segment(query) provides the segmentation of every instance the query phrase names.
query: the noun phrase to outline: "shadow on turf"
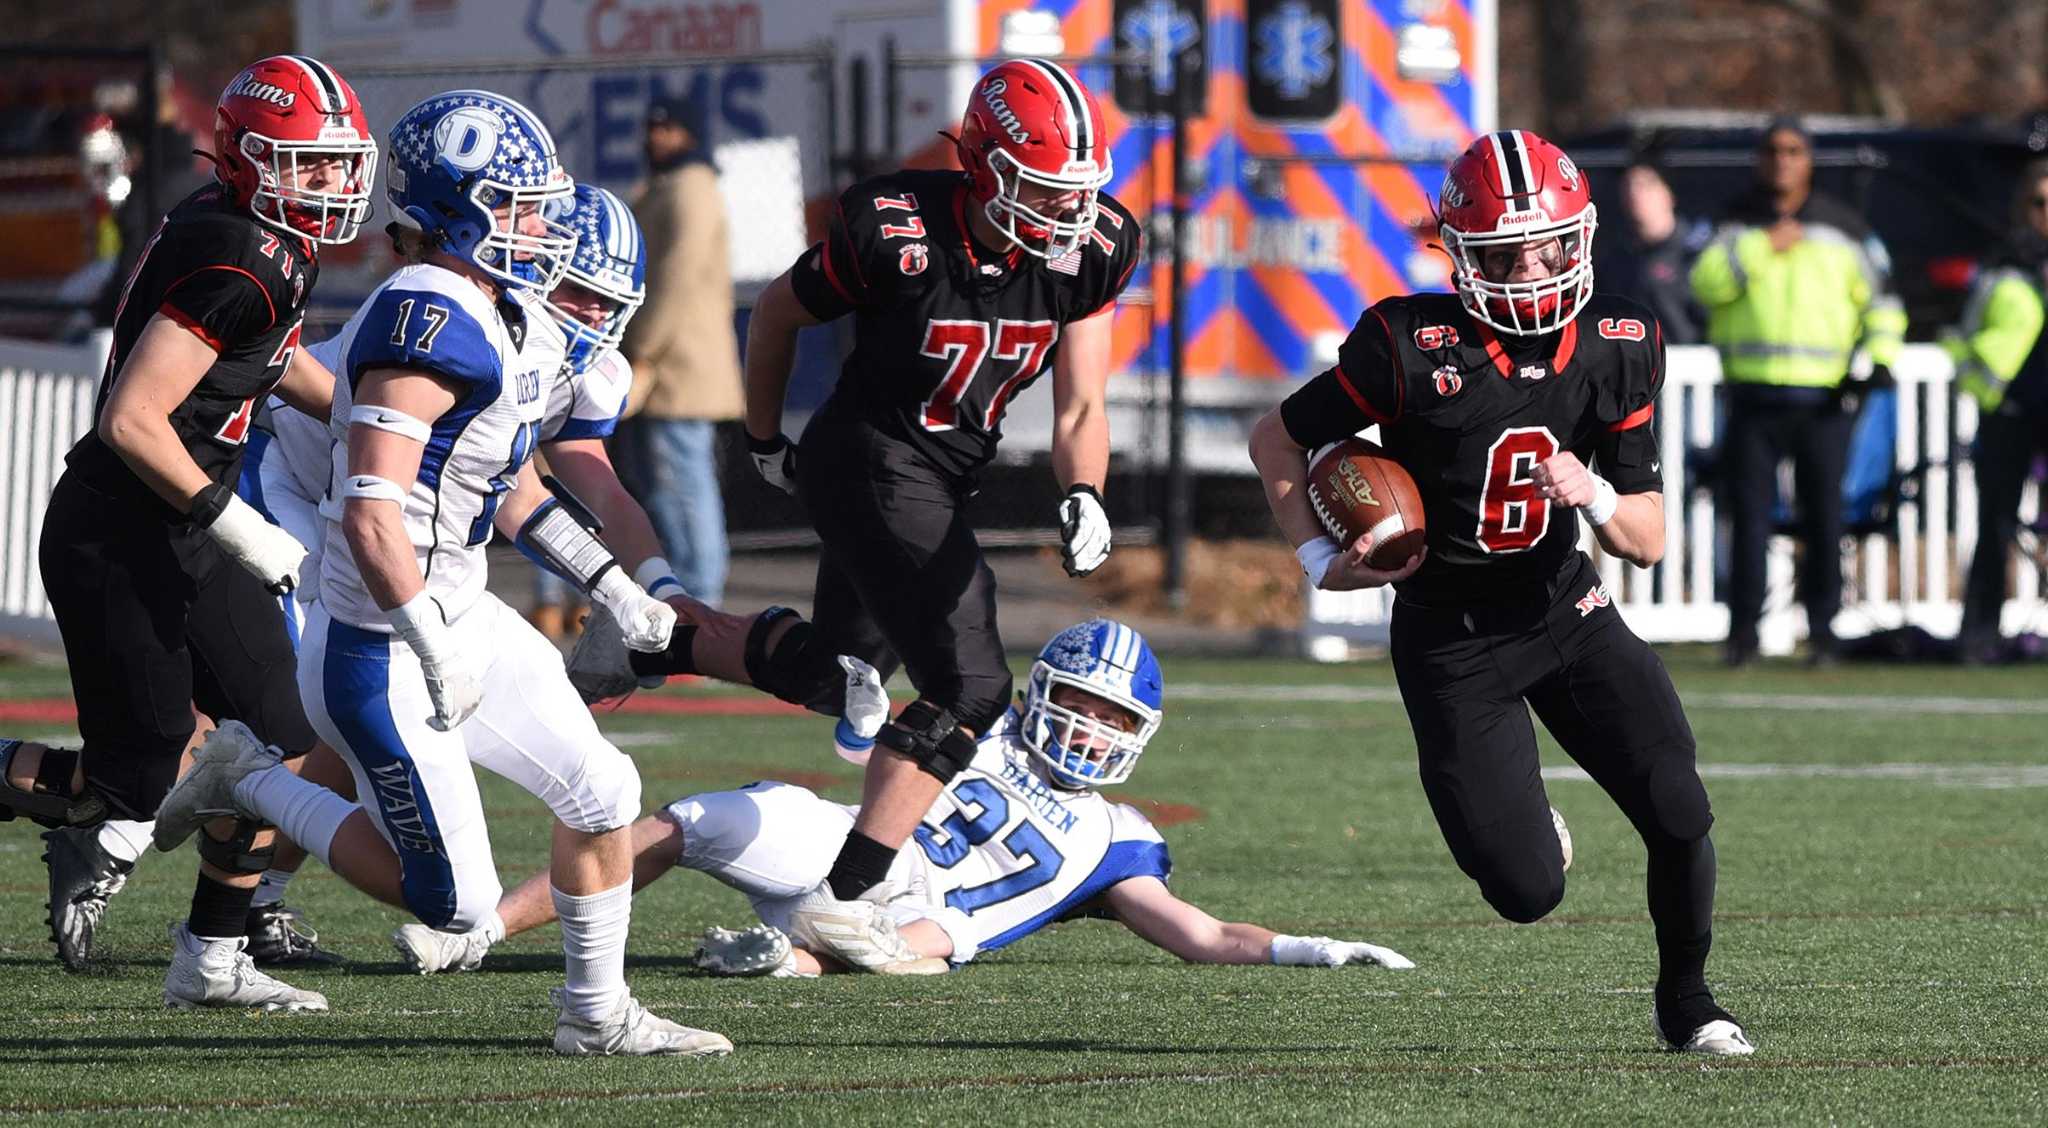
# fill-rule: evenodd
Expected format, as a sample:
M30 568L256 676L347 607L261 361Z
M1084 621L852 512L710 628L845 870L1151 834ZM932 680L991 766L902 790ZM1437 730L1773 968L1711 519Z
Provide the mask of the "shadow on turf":
M18 1061L33 1060L41 1064L103 1064L111 1053L160 1049L222 1050L231 1049L246 1052L250 1058L289 1057L292 1052L323 1048L352 1052L382 1049L404 1051L433 1048L531 1051L540 1039L535 1035L493 1037L433 1036L381 1036L341 1037L304 1034L295 1029L287 1036L268 1035L255 1037L197 1034L190 1036L120 1036L53 1039L0 1037L0 1057Z

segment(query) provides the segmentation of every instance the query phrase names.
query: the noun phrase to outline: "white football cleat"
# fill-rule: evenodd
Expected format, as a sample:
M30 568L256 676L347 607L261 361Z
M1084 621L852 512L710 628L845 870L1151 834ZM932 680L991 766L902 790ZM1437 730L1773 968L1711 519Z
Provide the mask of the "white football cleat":
M1555 832L1559 840L1563 861L1562 871L1568 872L1572 865L1574 854L1572 836L1563 816L1555 807L1551 807L1550 812Z
M175 922L170 929L173 953L162 994L166 1006L184 1009L215 1008L244 1008L275 1012L325 1012L330 1008L324 994L292 987L259 971L246 953L247 937L207 941L192 936L185 922Z
M569 679L587 705L623 696L639 688L656 688L666 680L657 676L644 680L633 672L627 647L618 621L602 604L592 603L583 629L565 662Z
M1652 1030L1667 1049L1674 1052L1700 1054L1710 1056L1747 1056L1755 1053L1755 1047L1742 1027L1724 1012L1718 1012L1725 1016L1709 1020L1696 1027L1683 1041L1671 1038L1663 1029L1653 1004L1651 1019Z
M167 792L156 813L151 836L158 851L172 851L213 818L245 816L234 800L234 788L244 777L280 763L280 755L257 737L244 723L230 720L211 731L193 757L192 768Z
M560 1010L553 1045L555 1053L572 1056L595 1055L718 1057L732 1053L733 1043L721 1034L682 1026L650 1013L629 994L622 992L613 1012L602 1020L587 1020ZM559 1008L563 1001L563 991L555 989L549 995Z
M407 964L420 975L473 970L479 965L491 946L488 934L481 928L459 933L436 930L419 923L408 923L397 929L391 936L393 947Z
M734 930L717 927L707 928L692 959L695 966L714 975L735 977L762 976L777 978L790 977L811 977L797 970L794 948L788 936L771 925L761 924L741 930Z
M813 953L829 955L854 970L886 973L890 965L913 964L920 959L898 932L894 920L881 904L870 900L842 901L834 895L829 885L822 883L789 905L790 940Z

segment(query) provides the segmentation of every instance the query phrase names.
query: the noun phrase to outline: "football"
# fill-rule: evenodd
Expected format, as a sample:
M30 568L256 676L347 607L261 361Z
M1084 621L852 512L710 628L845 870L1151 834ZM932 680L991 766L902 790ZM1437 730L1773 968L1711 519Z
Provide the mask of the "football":
M1375 569L1397 569L1422 549L1425 541L1425 524L1420 494L1410 474L1380 448L1355 437L1321 448L1310 456L1307 490L1310 503L1329 535L1347 548L1368 532L1375 540L1366 562Z

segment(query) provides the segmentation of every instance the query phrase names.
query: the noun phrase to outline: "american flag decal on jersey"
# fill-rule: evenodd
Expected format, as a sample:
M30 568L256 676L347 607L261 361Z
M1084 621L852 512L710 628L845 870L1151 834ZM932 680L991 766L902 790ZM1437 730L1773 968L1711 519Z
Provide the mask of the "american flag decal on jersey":
M1057 272L1071 276L1077 276L1081 266L1081 249L1077 246L1075 249L1054 259L1048 261L1049 268Z

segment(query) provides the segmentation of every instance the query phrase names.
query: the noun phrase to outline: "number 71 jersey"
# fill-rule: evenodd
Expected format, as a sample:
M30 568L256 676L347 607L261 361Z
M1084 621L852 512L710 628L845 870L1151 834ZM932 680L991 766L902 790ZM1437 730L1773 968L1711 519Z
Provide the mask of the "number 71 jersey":
M1076 792L1052 788L1032 769L1032 756L1019 737L1017 713L1012 709L982 738L971 765L947 786L914 834L928 867L932 914L955 940L954 962L966 962L975 952L1003 947L1049 924L1081 913L1087 904L1120 881L1140 877L1166 878L1172 865L1163 839L1141 812L1091 791Z
M356 390L365 373L382 368L426 372L456 390L454 407L432 422L416 479L403 506L403 520L427 589L452 621L470 607L486 587L485 554L498 506L532 455L555 381L564 378L564 337L545 316L513 297L491 301L472 281L434 264L402 266L365 301L336 337L338 368L330 430L333 443L331 474L321 508L329 544L342 545L340 485L349 474L347 433ZM368 594L350 551L325 551L321 557L321 599L334 619L370 630L389 631L388 620Z

